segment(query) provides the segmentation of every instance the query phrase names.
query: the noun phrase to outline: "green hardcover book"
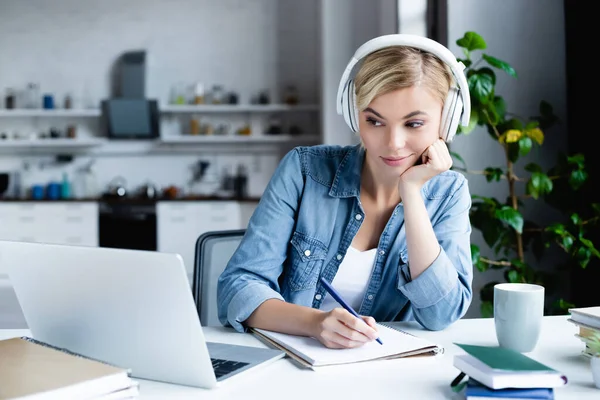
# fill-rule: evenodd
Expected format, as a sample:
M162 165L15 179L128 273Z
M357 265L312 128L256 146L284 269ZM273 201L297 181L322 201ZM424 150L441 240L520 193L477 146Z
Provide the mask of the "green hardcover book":
M565 385L568 378L562 373L519 352L496 346L483 346L454 343L464 350L465 354L455 354L453 365L468 376L493 389L512 388L553 388Z

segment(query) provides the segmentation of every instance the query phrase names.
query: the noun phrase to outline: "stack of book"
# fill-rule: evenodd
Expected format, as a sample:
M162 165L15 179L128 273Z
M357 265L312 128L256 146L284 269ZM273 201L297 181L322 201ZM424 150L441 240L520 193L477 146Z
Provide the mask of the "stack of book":
M463 393L466 400L501 399L538 399L549 400L554 399L554 389L566 384L568 380L564 374L529 357L516 351L495 346L480 346L455 343L466 352L455 355L452 364L461 372L452 384L455 391Z
M129 370L76 354L66 349L55 347L29 337L18 337L13 339L0 340L0 399L5 400L29 399L42 400L75 399L119 400L135 398L139 396L138 383L130 378Z
M573 308L569 309L570 317L568 321L576 325L579 329L575 336L581 340L584 344L584 348L581 354L586 357L591 357L596 353L591 349L589 344L592 338L600 339L600 306L595 306L593 307Z

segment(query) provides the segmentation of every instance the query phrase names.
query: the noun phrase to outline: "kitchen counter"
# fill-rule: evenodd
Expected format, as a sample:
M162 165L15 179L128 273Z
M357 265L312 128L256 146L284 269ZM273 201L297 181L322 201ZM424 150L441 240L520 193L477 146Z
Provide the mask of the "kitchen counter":
M120 203L124 204L128 203L145 204L153 204L160 201L175 202L198 201L227 201L250 202L250 203L259 201L261 197L247 197L243 198L214 196L187 196L173 199L169 198L146 199L137 197L114 198L108 197L72 199L46 200L25 199L9 198L0 198L0 202L30 202L49 203L72 202L99 202Z

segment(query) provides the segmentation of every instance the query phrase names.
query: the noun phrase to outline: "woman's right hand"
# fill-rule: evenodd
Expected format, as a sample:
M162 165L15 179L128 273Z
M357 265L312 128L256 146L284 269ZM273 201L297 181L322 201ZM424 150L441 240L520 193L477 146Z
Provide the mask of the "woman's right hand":
M328 312L318 313L315 323L313 336L328 348L355 348L363 345L376 339L378 336L375 320L371 317L362 316L360 320L343 308L336 308Z

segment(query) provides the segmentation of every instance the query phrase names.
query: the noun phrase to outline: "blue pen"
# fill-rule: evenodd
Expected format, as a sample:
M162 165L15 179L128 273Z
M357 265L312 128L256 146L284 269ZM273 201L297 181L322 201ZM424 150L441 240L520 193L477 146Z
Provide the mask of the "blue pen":
M320 278L321 282L329 294L345 309L356 317L360 319L362 319L341 297L333 287L322 277ZM379 337L375 340L380 344L383 344Z

